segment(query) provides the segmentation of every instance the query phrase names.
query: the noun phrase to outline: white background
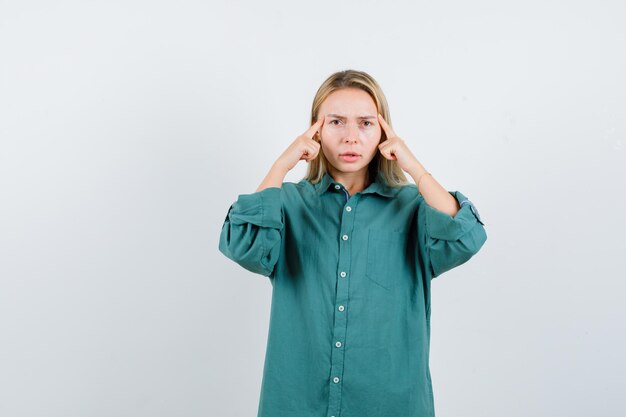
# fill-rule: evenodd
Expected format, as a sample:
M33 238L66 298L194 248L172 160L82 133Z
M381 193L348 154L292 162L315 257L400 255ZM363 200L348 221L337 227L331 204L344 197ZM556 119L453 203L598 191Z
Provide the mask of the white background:
M489 238L476 257L433 281L431 363L437 417L622 416L625 372L626 163L626 5L622 0L570 1L565 0L396 2L354 1L223 1L124 1L0 1L0 415L8 417L193 416L256 416L267 334L272 288L267 278L246 271L218 252L219 233L228 208L239 194L254 192L275 159L307 127L314 92L330 73L348 68L366 71L379 81L389 101L394 129L444 188L461 191L476 204ZM303 161L285 179L297 183L305 173Z

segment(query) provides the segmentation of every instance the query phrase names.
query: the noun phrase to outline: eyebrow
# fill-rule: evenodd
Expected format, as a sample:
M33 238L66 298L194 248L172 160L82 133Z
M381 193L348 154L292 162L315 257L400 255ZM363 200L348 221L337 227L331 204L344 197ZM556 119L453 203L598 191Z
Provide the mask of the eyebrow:
M346 118L347 117L336 114L329 114L325 117L333 117L346 120ZM356 118L359 119L376 119L376 116L360 116Z

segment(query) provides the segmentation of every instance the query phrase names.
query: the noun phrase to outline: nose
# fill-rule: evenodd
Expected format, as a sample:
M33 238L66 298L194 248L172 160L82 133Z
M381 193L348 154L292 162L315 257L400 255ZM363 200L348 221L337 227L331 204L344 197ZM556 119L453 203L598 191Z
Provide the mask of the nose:
M348 143L356 143L359 133L359 131L358 126L351 125L347 133L345 140Z

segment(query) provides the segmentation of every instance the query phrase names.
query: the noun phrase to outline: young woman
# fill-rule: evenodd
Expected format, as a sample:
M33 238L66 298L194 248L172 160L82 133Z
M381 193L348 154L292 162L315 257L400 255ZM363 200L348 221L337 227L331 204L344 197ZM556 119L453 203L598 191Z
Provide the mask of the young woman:
M447 192L422 165L392 128L387 103L379 84L366 72L347 70L332 74L319 88L312 103L311 126L286 147L254 194L241 194L230 207L221 231L219 251L248 270L268 277L273 287L269 330L258 417L423 417L435 415L429 363L431 279L469 260L485 243L487 236L477 210L461 191ZM286 174L302 159L309 163L306 177L297 183L283 182ZM416 184L408 183L404 171L411 176Z

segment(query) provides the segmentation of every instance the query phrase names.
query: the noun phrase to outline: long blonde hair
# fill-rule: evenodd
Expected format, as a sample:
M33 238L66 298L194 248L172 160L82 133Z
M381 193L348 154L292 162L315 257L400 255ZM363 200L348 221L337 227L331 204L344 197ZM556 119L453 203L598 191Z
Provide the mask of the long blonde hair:
M345 88L358 88L368 93L376 105L378 111L383 117L389 126L392 126L389 110L385 95L376 80L368 74L362 71L352 70L344 70L332 74L324 81L317 91L313 100L311 111L311 126L317 121L320 106L329 95L335 91ZM386 184L393 187L407 185L408 181L403 171L395 160L388 160L377 152L368 166L369 181L373 181L378 174ZM321 150L315 159L309 162L305 179L313 183L320 181L328 170L328 161ZM387 139L385 132L382 130L381 143Z

